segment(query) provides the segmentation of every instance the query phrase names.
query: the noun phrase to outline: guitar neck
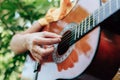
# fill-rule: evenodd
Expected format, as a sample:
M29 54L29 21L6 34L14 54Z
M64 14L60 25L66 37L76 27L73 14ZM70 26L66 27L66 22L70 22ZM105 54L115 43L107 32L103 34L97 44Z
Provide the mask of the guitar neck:
M96 25L92 25L95 26L99 24L109 17L115 13L120 10L120 0L109 0L108 2L95 11L92 15L94 20L93 20L95 24Z
M101 8L99 8L93 13L84 19L80 24L75 26L75 27L72 31L73 38L70 44L71 45L75 43L77 41L83 36L87 33L91 31L92 30L101 23L112 15L120 10L120 0L110 0L107 2L102 6L99 7Z

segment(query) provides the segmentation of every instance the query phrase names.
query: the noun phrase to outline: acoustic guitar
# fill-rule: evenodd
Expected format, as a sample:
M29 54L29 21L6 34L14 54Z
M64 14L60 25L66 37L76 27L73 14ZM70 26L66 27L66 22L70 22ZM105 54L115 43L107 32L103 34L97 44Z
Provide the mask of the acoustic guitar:
M113 27L113 32L111 31L112 29L106 29L110 27L102 26L103 27L98 27L107 23L114 23L110 21L113 16L120 16L120 0L110 0L101 6L99 0L77 0L75 5L69 13L63 19L50 23L49 27L46 26L47 30L55 33L60 34L63 36L61 41L59 44L55 44L54 46L55 48L54 52L49 55L45 57L45 61L43 62L38 66L38 64L32 58L30 54L27 57L22 74L22 80L62 80L60 79L69 80L111 80L117 71L120 65L120 35L118 34L120 30L120 28L117 28L118 33L114 33L114 31L117 26ZM37 66L38 72L35 71ZM120 23L119 21L118 24Z

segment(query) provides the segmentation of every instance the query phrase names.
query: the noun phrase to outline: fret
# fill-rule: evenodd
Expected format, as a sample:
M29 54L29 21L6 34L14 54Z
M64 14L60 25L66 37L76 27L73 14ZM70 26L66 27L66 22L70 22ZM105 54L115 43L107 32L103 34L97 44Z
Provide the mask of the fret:
M91 27L90 23L91 25L91 19L90 18L91 16L89 14L88 19L88 26L87 30L89 31L90 29L90 25Z
M105 8L101 7L99 10L99 22L98 23L102 21L104 19L103 15L104 13L103 9Z
M120 8L120 0L118 0L118 8Z
M105 17L108 17L109 15L109 6L107 2L104 7L105 7Z
M103 18L105 18L105 13L106 15L105 11L105 7L104 6L106 5L103 5Z
M119 7L119 2L118 1L120 0L116 0L116 6L117 10Z
M100 15L99 17L100 13L100 10L99 9L97 10L98 12L97 16L96 14L97 18L97 23L101 22L100 21Z
M95 26L96 20L95 20L93 15L94 14L90 15L90 23L89 30L93 28Z
M109 0L109 4L108 2L109 6L109 12L111 15L111 0Z
M118 0L112 0L111 3L112 4L111 9L112 12L115 12L116 8L116 1Z
M117 9L120 8L120 0L116 0L117 4Z
M77 38L79 38L80 34L80 25L76 26L78 27L78 32L77 30L78 34Z
M87 27L86 22L87 18L85 18L84 23L84 33L86 33L86 25Z
M75 26L74 38L75 41L77 38L77 26L75 24L74 28Z
M99 18L100 20L99 15L99 9L98 9L94 12L94 27L96 24L97 23L99 23ZM96 22L95 24L95 20Z
M120 8L120 0L118 0L118 8Z
M81 27L81 32L80 30L82 36L83 32L83 22L82 20Z
M93 16L92 15L93 25L91 26L95 26L95 14L94 13L92 14Z
M86 31L88 31L88 28L90 24L89 15L86 20L87 24L86 25Z

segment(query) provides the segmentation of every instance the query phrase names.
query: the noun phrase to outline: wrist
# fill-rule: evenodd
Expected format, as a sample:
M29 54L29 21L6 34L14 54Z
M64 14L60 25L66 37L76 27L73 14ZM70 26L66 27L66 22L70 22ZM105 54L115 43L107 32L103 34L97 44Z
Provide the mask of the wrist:
M27 50L30 48L28 48L28 44L30 41L29 42L30 33L28 33L24 35L23 38L23 48Z

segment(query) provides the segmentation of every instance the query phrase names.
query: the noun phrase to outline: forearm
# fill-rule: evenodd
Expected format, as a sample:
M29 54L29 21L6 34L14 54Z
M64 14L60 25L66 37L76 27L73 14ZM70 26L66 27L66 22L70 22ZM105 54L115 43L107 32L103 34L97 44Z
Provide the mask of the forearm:
M26 45L25 40L28 34L18 34L14 35L10 43L11 50L14 52L16 53L14 54L19 54L24 52L28 50L27 49L25 45L25 43Z
M19 33L20 34L15 34L11 40L10 44L11 50L15 52L17 54L23 53L23 52L27 51L27 49L25 45L26 43L25 44L25 39L26 39L28 34L36 32L37 32L43 27L37 22L35 23L29 28L23 32Z

